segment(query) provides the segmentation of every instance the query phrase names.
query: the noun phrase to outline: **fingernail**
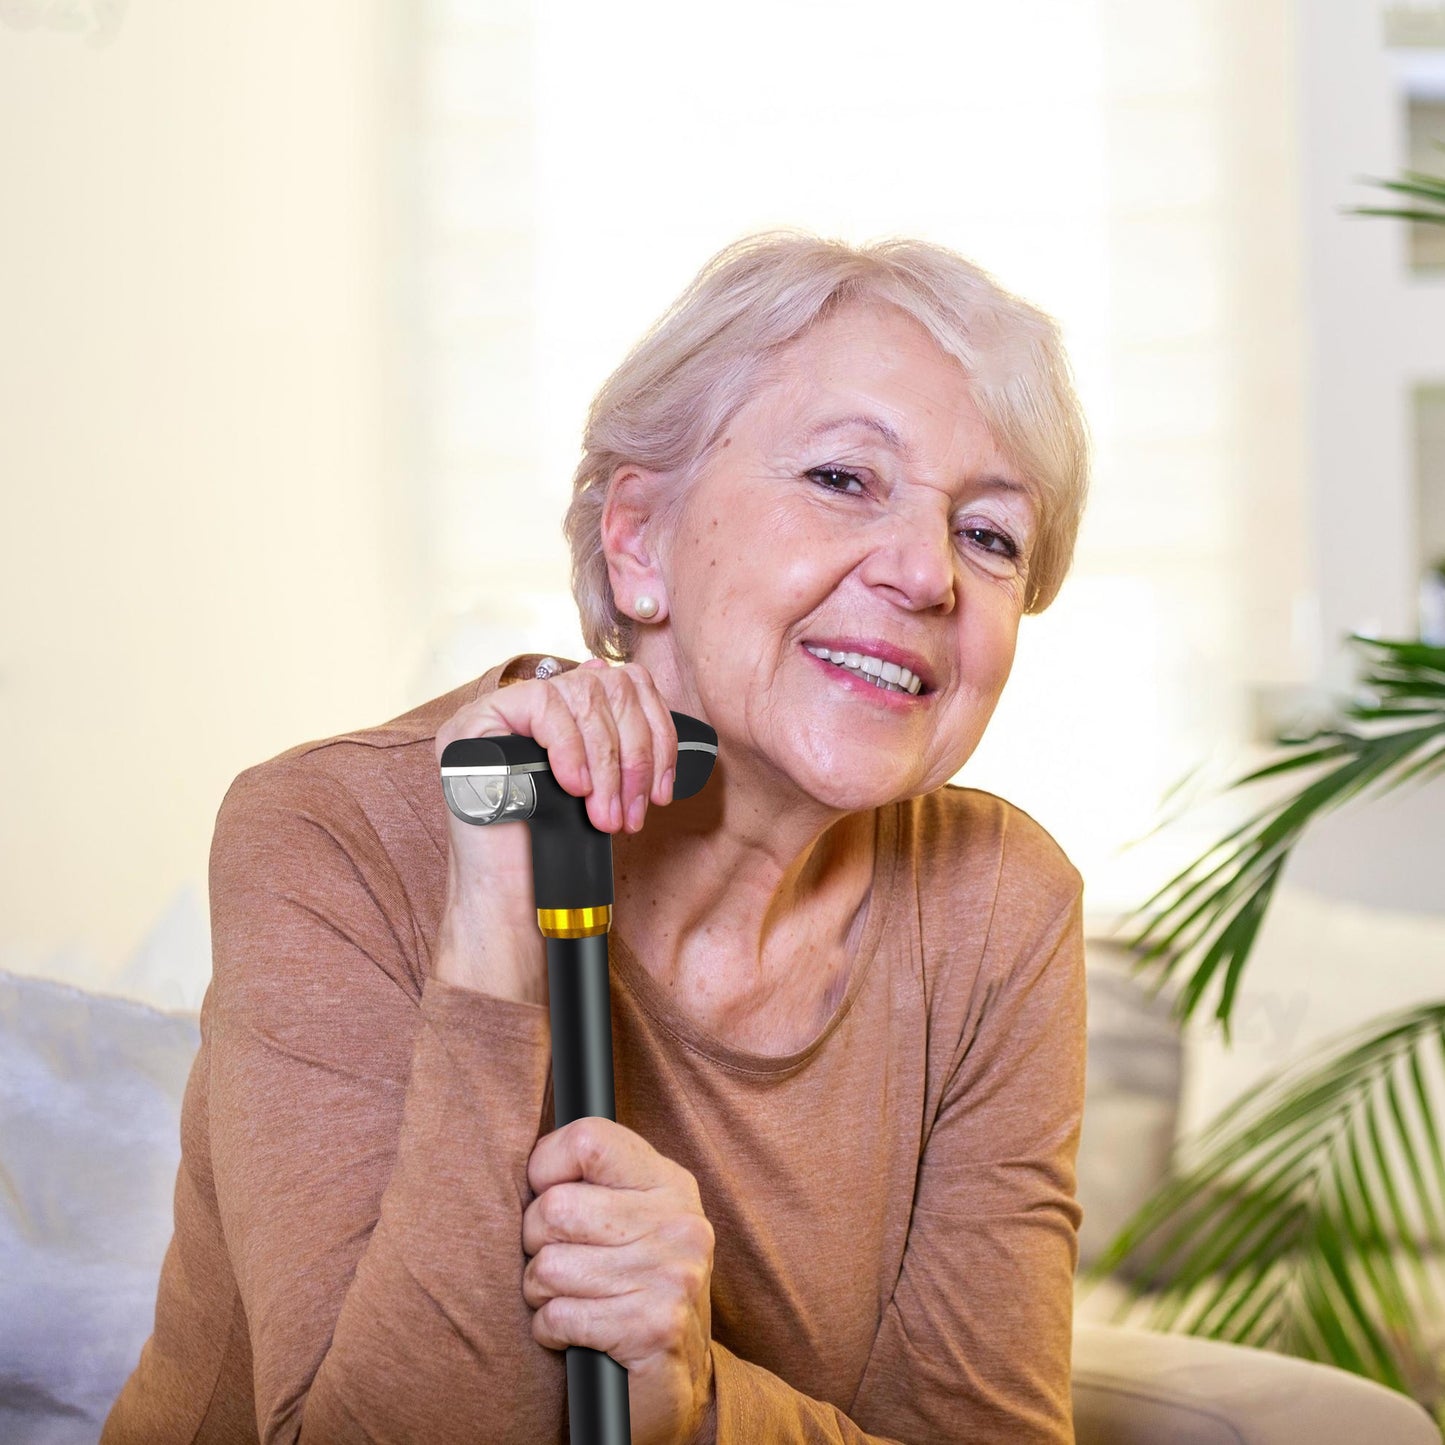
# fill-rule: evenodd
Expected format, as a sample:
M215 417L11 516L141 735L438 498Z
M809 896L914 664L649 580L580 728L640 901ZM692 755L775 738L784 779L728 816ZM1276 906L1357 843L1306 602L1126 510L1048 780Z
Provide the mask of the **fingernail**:
M620 828L622 823L622 811L620 799L618 797L614 797L611 802L610 809L610 816L611 824L614 829Z
M628 820L630 830L634 832L638 831L642 824L645 806L645 799L639 795L633 801L629 809Z
M662 791L664 802L670 802L672 797L672 792L674 781L675 769L670 769L665 772L662 781Z

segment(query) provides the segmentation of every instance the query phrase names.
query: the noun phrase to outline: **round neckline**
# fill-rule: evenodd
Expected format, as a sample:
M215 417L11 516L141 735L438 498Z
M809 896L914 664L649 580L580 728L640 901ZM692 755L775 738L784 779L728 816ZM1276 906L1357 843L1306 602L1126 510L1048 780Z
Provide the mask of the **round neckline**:
M821 1048L853 1006L878 949L885 921L891 914L899 864L897 844L899 804L895 803L875 809L873 878L862 935L853 962L845 995L819 1033L804 1048L782 1055L760 1053L735 1046L719 1039L681 1011L641 964L618 930L609 933L609 952L615 972L648 1016L687 1048L730 1070L753 1074L780 1075L797 1068Z

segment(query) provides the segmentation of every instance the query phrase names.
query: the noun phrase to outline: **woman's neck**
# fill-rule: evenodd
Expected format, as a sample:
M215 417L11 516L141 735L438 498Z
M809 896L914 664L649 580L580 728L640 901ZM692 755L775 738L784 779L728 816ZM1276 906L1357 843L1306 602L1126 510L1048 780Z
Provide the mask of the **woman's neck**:
M807 954L835 959L855 953L871 891L874 863L874 813L844 814L802 847L783 843L761 818L754 829L728 828L722 798L702 807L707 789L680 808L651 808L641 833L614 835L614 912L619 931L653 976L673 986L706 977L722 990L744 992L751 984L763 988Z

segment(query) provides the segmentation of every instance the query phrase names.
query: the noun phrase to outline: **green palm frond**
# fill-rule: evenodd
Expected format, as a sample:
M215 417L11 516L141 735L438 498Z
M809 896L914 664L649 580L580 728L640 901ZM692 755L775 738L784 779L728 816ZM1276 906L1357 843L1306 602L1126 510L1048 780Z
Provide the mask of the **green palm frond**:
M1143 928L1119 940L1135 954L1135 971L1153 971L1156 994L1175 973L1192 965L1173 1003L1174 1013L1183 1021L1192 1017L1214 982L1220 981L1215 1012L1227 1044L1231 1042L1230 1018L1244 968L1291 850L1313 820L1370 789L1377 797L1412 778L1426 778L1445 770L1445 647L1351 634L1349 641L1371 651L1360 693L1333 722L1302 737L1278 737L1281 756L1227 784L1229 790L1307 770L1307 780L1233 830L1121 921L1116 932L1147 918Z
M1405 169L1401 174L1404 179L1392 180L1374 177L1359 177L1361 182L1425 202L1439 210L1420 206L1404 208L1368 207L1345 207L1349 214L1384 216L1430 224L1445 224L1445 177Z
M1445 1156L1436 1119L1445 1101L1445 1003L1430 1003L1375 1021L1326 1049L1254 1086L1177 1153L1181 1162L1079 1280L1086 1289L1129 1264L1127 1294L1113 1320L1261 1347L1337 1365L1406 1392L1436 1410L1445 1399L1445 1363L1424 1343L1445 1324Z

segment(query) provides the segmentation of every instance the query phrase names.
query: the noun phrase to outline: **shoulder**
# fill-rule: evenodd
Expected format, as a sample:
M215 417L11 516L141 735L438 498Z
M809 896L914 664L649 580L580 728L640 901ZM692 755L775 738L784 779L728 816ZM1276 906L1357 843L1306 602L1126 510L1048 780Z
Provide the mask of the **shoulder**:
M948 784L910 801L907 825L918 861L921 883L948 894L966 882L990 881L998 905L1009 909L1027 903L1058 913L1083 891L1083 877L1056 839L1034 817L1002 797L980 789Z
M919 925L925 970L946 995L969 1000L972 1009L989 990L1034 971L1030 962L1056 955L1062 941L1082 932L1083 877L1049 830L1024 810L991 792L948 784L905 805L900 841L916 878Z
M1081 1006L1084 972L1082 920L1083 877L1059 843L1038 820L1008 800L982 790L949 784L912 801L911 827L917 879L922 958L931 1029L949 1043L949 1058L960 1058L991 1017L1006 1033L1021 1021L1016 1009L1027 1007L1030 1028L1041 1027L1056 1009L1074 1018Z

